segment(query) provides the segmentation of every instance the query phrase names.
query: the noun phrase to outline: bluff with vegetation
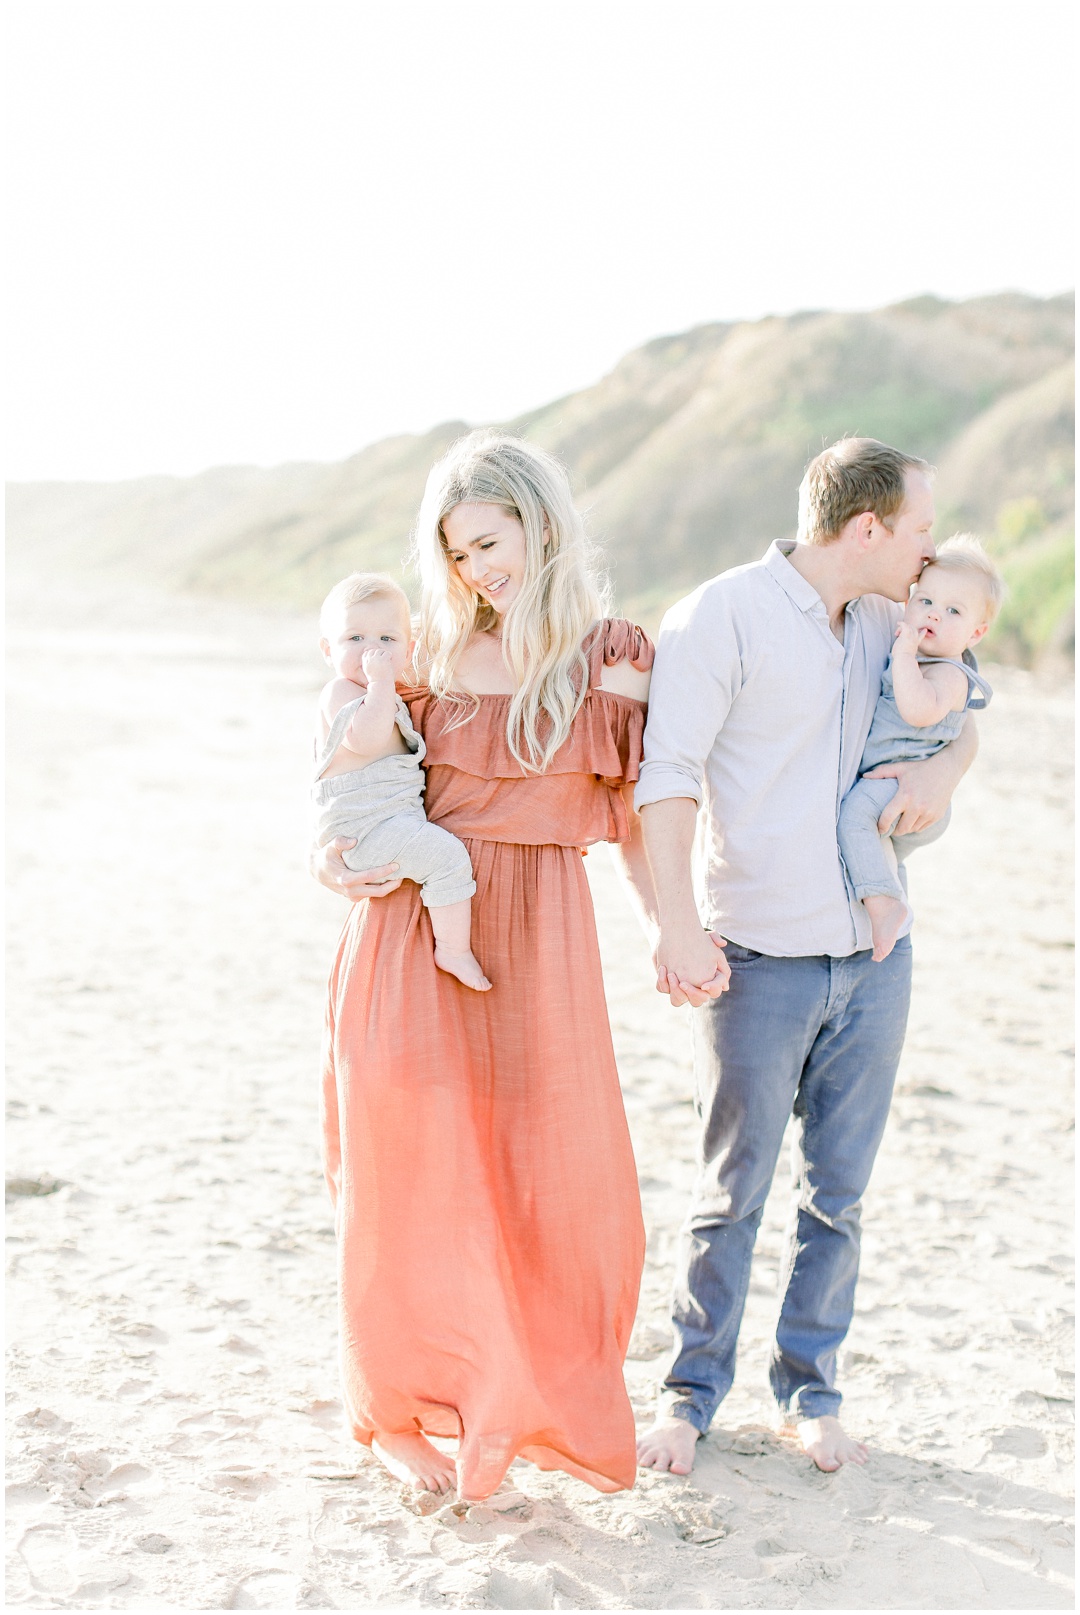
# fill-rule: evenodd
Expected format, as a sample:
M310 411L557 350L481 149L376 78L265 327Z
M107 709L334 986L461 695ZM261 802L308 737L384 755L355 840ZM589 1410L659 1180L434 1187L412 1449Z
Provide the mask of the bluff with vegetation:
M927 297L866 314L816 313L702 327L651 342L626 356L602 381L506 424L558 454L570 467L594 537L603 547L621 610L654 627L666 605L707 576L760 555L770 540L793 533L796 487L807 459L841 434L872 434L936 463L940 538L959 528L977 531L1000 558L1010 595L987 654L1026 663L1071 652L1073 584L1073 306L1071 297L1040 299L1004 294L954 304ZM402 564L427 468L466 425L451 421L421 436L400 436L376 443L339 464L291 464L272 469L216 468L190 478L155 477L117 484L21 484L9 489L9 532L14 557L41 569L124 573L175 588L313 608L333 580L356 567L397 570Z

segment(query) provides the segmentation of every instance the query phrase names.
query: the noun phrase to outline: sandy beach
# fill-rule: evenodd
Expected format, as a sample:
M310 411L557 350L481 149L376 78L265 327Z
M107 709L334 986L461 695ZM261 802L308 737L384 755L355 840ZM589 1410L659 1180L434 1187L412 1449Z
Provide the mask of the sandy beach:
M825 1476L772 1431L765 1370L788 1179L783 1160L761 1233L736 1382L689 1480L643 1474L635 1491L611 1496L518 1462L503 1493L484 1506L424 1514L344 1430L337 1382L333 1227L318 1157L316 1066L324 981L343 909L304 872L310 717L321 678L311 622L170 597L60 592L15 580L11 642L11 1030L9 1106L9 1604L40 1609L1020 1609L1072 1607L1072 1473L1071 698L1065 685L1011 669L989 669L997 698L982 722L982 756L958 795L950 833L912 861L917 986L895 1107L865 1207L863 1275L842 1369L846 1421L871 1447L868 1466ZM603 847L589 854L614 1034L638 1161L650 1243L626 1381L643 1424L667 1344L672 1252L694 1168L688 1018L655 995L647 954Z

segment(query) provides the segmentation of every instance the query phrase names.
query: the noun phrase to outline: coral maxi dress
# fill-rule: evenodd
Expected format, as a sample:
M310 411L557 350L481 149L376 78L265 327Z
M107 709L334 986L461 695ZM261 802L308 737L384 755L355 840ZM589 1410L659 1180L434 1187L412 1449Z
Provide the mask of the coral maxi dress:
M650 667L653 646L632 623L606 619L586 641L591 683L568 739L543 776L525 774L506 746L507 695L482 696L475 717L453 730L453 713L424 689L405 692L414 724L427 742L427 816L464 839L474 865L473 947L494 988L477 994L435 968L430 920L411 881L385 898L352 905L330 979L324 1081L324 1160L337 1213L343 1386L353 1433L366 1444L377 1430L460 1437L461 1489L472 1497L493 1492L517 1454L611 1492L635 1483L634 1423L621 1372L635 1313L644 1243L635 1168L613 1054L591 900L580 850L588 843L629 838L621 786L638 778L645 704L597 688L603 663Z

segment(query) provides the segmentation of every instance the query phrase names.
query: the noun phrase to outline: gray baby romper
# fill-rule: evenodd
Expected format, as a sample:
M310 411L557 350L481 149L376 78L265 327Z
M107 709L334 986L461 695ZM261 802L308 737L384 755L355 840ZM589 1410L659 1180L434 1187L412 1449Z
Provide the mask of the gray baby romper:
M323 846L336 837L357 837L357 845L341 854L348 868L366 871L396 861L399 877L420 883L422 900L426 907L441 907L471 898L476 890L468 851L456 836L427 820L421 803L425 784L421 763L426 751L425 742L412 726L406 705L397 697L396 724L409 750L407 754L395 754L346 773L322 778L363 698L347 703L336 715L317 759L313 787L317 846Z
M917 728L905 722L895 702L891 658L882 678L882 687L860 764L861 775L885 763L926 759L958 737L968 710L984 710L992 696L991 687L979 673L974 653L965 649L963 659L918 657L918 662L956 665L968 678L968 700L966 710L949 713L937 723ZM838 823L838 841L846 871L857 898L880 894L902 898L904 894L882 846L877 820L899 788L897 779L859 779L843 798ZM895 838L894 849L902 860L902 842L913 838ZM950 816L948 811L939 824L942 833ZM928 833L919 844L938 838Z

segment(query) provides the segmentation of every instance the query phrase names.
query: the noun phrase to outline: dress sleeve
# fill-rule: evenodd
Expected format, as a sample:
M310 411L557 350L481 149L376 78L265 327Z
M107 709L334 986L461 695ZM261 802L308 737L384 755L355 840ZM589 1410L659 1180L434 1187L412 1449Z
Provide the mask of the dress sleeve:
M653 664L654 646L641 628L625 619L607 619L596 627L587 646L590 672L590 695L577 722L583 744L582 762L610 789L611 840L624 841L630 836L621 788L637 782L642 759L643 737L647 707L644 702L599 688L604 667L627 661L639 671L648 671Z
M625 619L607 619L603 624L599 639L602 645L602 665L613 666L625 660L639 671L649 671L653 665L654 647L651 640L640 627Z
M653 665L654 649L652 642L640 627L625 619L604 619L591 632L584 646L589 666L589 683L594 689L599 686L604 666L614 666L625 660L640 671L648 671Z

